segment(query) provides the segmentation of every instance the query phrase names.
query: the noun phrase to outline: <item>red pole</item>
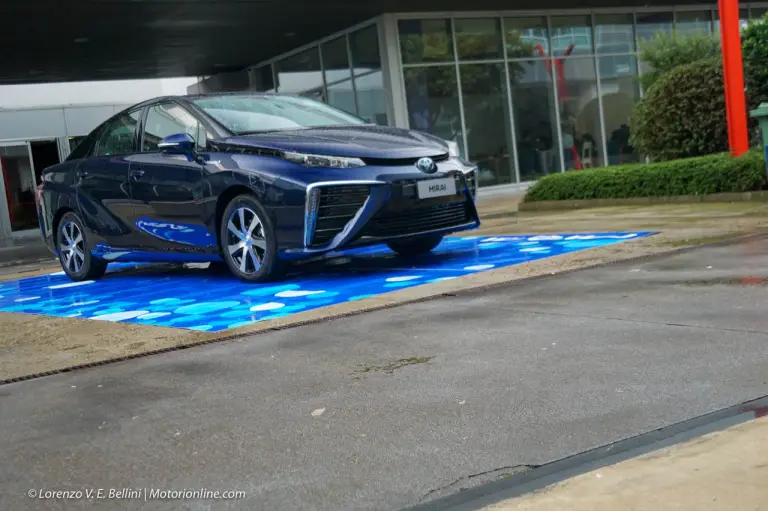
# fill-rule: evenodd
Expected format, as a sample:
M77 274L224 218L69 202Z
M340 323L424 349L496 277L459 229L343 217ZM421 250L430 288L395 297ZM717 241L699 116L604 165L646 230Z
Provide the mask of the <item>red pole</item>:
M738 0L718 0L724 77L725 98L730 152L735 156L739 156L748 150L747 117L744 87L743 66L741 48L739 7Z

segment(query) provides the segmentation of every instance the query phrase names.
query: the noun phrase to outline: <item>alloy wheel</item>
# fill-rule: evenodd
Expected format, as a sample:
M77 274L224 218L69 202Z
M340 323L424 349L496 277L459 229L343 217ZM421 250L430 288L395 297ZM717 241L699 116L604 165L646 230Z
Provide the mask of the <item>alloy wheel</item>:
M80 228L77 224L71 221L67 221L61 228L61 233L63 238L60 242L60 250L63 266L72 273L78 273L82 269L85 262L85 241Z
M227 250L235 266L244 274L254 274L260 269L266 254L267 246L263 224L256 212L247 207L239 207L233 211L228 220L227 227Z

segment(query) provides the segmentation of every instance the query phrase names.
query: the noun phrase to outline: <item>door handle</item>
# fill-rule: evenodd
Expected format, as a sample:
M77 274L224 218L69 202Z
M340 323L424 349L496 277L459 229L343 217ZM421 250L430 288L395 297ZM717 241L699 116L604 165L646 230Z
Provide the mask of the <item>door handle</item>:
M87 176L88 174L88 172L84 170L78 169L76 172L76 176L79 178L83 178Z
M131 170L130 172L130 176L135 179L139 179L140 178L144 175L144 171L142 170Z

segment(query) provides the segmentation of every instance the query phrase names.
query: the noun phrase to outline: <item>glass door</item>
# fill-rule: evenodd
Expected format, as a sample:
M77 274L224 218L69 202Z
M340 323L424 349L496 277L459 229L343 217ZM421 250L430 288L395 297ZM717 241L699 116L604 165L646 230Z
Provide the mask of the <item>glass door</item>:
M4 197L0 198L0 204L7 210L12 232L38 228L37 213L35 203L35 194L36 182L30 144L26 142L0 142L0 170L2 174Z

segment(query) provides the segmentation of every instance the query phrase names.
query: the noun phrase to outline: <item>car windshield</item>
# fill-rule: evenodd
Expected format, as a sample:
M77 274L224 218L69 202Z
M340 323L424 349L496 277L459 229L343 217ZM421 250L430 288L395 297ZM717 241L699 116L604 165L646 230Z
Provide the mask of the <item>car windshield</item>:
M306 128L365 124L366 121L320 102L306 98L289 96L225 95L220 96L204 97L192 100L195 104L235 134L301 129Z

